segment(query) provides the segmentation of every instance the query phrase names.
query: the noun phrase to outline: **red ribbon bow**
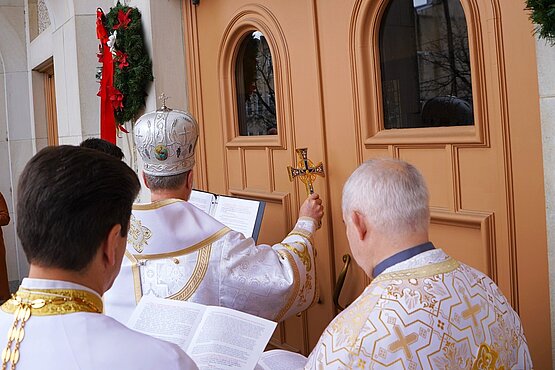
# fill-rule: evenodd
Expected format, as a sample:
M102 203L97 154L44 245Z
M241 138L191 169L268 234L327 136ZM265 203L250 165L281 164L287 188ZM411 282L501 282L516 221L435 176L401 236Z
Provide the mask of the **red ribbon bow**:
M125 53L118 50L116 50L116 55L115 60L118 64L119 69L123 69L124 67L129 66L129 64L127 60L128 56L129 55Z
M125 13L120 9L118 13L118 24L114 25L113 28L114 30L121 29L119 28L127 29L128 25L129 24L131 20L129 16L132 9L131 8Z

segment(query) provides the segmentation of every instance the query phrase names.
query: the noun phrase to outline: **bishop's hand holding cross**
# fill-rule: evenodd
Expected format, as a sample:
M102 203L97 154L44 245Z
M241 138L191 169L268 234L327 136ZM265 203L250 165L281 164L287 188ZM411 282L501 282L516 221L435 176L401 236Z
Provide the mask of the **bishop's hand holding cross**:
M325 177L324 167L322 162L320 162L316 165L308 158L307 154L308 148L295 149L298 157L297 167L288 166L288 173L290 181L292 181L298 177L305 185L308 197L304 204L314 202L321 206L322 202L318 194L314 193L313 183L316 179L317 176ZM323 207L321 207L322 213L319 217L320 221L323 214ZM321 227L321 221L318 222L318 227ZM301 213L302 211L304 207L301 207Z

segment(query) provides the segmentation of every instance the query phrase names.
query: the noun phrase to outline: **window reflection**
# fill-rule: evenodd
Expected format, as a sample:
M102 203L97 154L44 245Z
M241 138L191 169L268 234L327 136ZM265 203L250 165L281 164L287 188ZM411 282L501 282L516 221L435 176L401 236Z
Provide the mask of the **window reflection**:
M242 42L239 48L236 63L236 85L239 129L239 134L243 136L264 135L277 135L277 130L273 67L272 58L269 46L263 34L257 30L249 33Z
M467 28L464 12L459 0L391 0L384 14L380 31L380 50L384 123L386 129L446 126L473 125L472 88Z

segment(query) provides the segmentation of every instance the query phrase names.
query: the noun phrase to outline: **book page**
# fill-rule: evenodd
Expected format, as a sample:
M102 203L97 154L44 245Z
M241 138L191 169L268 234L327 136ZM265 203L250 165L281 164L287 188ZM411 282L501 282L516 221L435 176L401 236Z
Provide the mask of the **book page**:
M294 370L303 369L308 359L304 356L300 354L283 350L270 350L262 354L257 365L256 364L255 370Z
M192 190L190 197L188 201L191 204L195 206L203 211L208 214L211 214L212 208L216 198L214 194L207 192L195 190Z
M132 329L140 332L178 345L184 349L188 346L200 322L206 306L194 303L158 298L153 295L147 295L142 297L139 303L133 312L130 318L127 326Z
M214 214L214 218L233 230L240 232L247 238L252 237L256 222L260 202L252 200L247 200L233 197L219 196L217 201L217 205Z
M277 324L277 323L238 311L219 307L207 307L203 318L199 327L186 351L201 370L205 369L217 370L240 369L249 370L254 369Z

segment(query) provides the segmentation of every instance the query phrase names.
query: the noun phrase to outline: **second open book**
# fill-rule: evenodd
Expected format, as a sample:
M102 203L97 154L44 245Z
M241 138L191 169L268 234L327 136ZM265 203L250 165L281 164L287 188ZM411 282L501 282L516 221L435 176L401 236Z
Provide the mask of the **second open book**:
M230 196L218 195L213 193L196 190L193 190L190 197L189 202L198 208L214 217L217 220L231 229L240 232L246 237L251 237L257 242L265 206L265 202L259 200L245 199Z
M195 362L200 370L209 369L220 370L239 369L250 370L255 369L288 370L301 368L306 360L304 356L284 351L270 351L262 354L277 324L275 322L224 307L206 306L190 302L158 298L148 294L142 298L129 320L128 327L135 330L179 345Z

